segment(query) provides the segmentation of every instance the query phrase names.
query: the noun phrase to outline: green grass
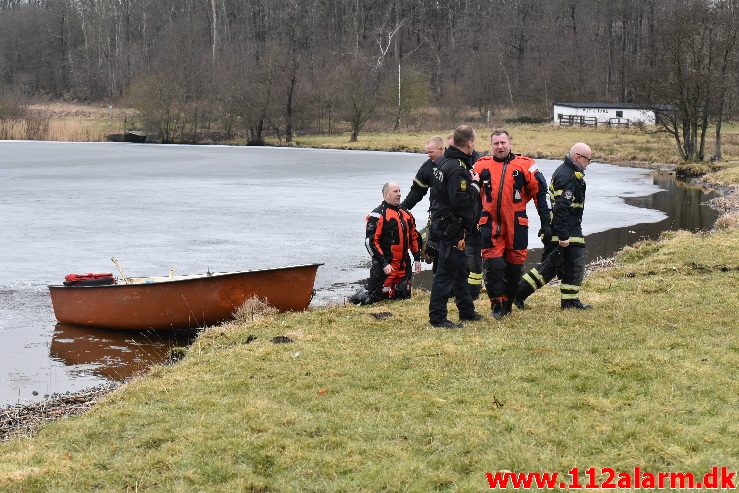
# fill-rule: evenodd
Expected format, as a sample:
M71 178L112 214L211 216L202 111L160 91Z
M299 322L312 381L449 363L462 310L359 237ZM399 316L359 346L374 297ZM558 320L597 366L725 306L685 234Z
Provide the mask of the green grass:
M739 466L739 395L737 314L739 310L739 230L731 229L709 234L672 233L661 242L648 242L622 251L615 268L589 276L583 286L583 299L596 307L588 312L560 312L557 288L548 286L529 299L528 308L499 323L488 317L459 331L436 330L427 325L428 294L418 294L410 301L366 307L340 306L296 314L282 314L247 325L234 324L209 330L187 352L187 357L175 366L156 368L147 376L117 390L87 414L47 425L35 436L0 444L0 491L318 491L485 491L485 471L566 471L573 467L612 467L617 470L692 471L702 474L714 465ZM296 342L276 345L269 339L286 334ZM379 321L372 314L387 311L393 316ZM249 334L259 338L247 344ZM487 313L484 301L477 308Z

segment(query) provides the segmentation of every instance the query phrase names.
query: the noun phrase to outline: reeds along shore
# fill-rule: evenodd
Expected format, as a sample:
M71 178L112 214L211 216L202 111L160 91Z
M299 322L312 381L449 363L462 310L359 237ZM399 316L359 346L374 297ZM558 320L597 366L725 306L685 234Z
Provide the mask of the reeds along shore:
M61 120L56 120L38 117L34 118L7 120L0 120L0 140L31 140L73 142L94 142L105 141L106 131L94 124L81 119Z

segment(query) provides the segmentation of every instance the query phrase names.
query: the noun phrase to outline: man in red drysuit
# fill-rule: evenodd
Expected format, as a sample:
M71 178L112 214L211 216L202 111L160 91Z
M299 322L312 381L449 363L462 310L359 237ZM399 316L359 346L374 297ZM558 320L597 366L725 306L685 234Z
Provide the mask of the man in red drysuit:
M528 219L526 213L526 204L534 198L542 226L539 234L551 238L550 213L546 199L547 189L545 179L533 159L511 153L511 135L504 129L496 129L491 136L491 156L482 157L475 164L474 171L480 175L482 210L479 227L481 233L484 281L491 303L492 315L497 320L511 313L513 299L523 272L523 265L527 255L528 241Z

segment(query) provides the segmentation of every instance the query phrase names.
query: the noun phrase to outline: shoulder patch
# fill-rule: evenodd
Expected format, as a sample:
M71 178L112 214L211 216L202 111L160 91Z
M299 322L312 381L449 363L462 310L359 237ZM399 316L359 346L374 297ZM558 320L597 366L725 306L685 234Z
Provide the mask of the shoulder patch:
M570 200L573 198L573 195L571 190L566 190L564 193L564 195L565 199Z
M460 183L460 190L464 192L467 191L467 181L465 180L461 180Z

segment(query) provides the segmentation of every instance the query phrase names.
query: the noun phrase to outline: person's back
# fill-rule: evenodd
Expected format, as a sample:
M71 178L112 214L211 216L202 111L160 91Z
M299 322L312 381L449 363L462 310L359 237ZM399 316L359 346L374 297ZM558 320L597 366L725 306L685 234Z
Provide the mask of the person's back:
M470 168L475 137L474 131L470 125L460 125L454 132L454 146L449 147L445 153L445 159L436 171L436 178L434 183L435 193L431 206L431 216L430 239L438 244L438 254L429 304L429 322L433 327L457 329L463 325L447 320L447 302L453 290L460 319L473 321L482 319L475 311L468 284L468 271L465 253L465 237L476 231L475 220L477 216L479 197L479 184L477 175Z
M437 190L430 206L431 221L445 220L451 214L461 221L464 227L469 231L475 229L476 216L478 212L478 190L470 177L470 156L453 146L445 151L443 159L439 161L434 186Z

